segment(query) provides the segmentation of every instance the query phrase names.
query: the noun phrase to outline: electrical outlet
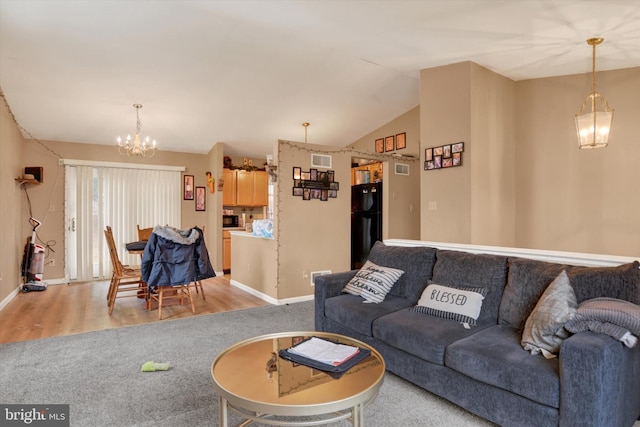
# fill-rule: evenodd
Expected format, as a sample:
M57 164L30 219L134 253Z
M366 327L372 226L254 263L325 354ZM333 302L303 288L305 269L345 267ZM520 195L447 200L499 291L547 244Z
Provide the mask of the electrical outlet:
M431 211L436 211L437 209L437 202L435 201L429 201L428 204L428 210Z

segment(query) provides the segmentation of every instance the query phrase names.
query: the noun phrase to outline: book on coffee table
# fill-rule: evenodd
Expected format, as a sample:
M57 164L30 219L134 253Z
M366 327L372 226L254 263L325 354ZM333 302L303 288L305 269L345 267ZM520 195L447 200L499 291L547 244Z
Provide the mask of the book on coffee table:
M343 372L349 369L370 355L370 351L359 347L342 344L316 337L311 337L285 350L280 350L279 355L284 359L320 370L330 372Z

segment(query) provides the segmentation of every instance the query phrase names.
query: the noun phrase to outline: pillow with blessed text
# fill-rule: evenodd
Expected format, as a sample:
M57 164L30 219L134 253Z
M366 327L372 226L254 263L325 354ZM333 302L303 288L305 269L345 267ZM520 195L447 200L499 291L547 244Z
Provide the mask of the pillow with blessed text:
M380 266L369 261L368 260L342 290L350 294L362 296L367 303L378 303L382 302L389 291L398 279L404 274L403 270Z
M421 297L416 306L410 310L413 311L433 316L457 321L461 323L466 327L475 326L481 311L482 306L482 302L487 294L487 289L483 288L469 287L450 287L437 284L430 281L428 285L423 292Z

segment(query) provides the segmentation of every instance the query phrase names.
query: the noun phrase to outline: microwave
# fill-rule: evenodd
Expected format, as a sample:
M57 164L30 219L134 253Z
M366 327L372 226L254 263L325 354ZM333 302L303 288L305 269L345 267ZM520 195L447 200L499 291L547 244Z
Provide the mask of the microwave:
M239 227L239 219L238 215L223 215L223 219L222 223L223 227Z

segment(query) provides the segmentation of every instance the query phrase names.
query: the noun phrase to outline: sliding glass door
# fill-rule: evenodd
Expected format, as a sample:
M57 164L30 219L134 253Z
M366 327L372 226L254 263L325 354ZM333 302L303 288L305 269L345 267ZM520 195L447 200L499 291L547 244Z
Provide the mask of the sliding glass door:
M123 264L140 264L140 257L127 254L124 244L137 240L137 226L144 228L160 225L169 225L180 229L181 223L180 207L181 195L181 168L162 169L125 167L121 164L69 164L65 161L66 205L65 213L66 235L66 270L70 281L85 281L110 278L111 272L111 264L104 236L104 230L107 225L111 226L120 258Z

